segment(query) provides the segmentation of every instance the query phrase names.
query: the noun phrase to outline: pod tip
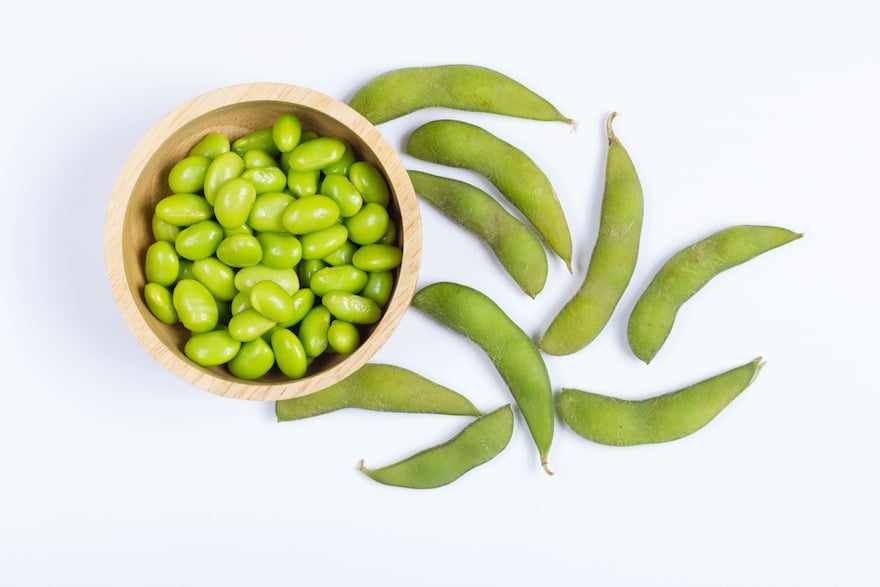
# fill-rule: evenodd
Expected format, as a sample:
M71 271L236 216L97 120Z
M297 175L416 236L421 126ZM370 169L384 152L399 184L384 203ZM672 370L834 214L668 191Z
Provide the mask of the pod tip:
M616 136L613 131L612 124L614 119L618 115L616 111L612 111L608 117L606 123L606 132L609 142L609 144L617 140Z
M541 465L544 470L547 474L551 476L555 474L554 473L551 469L550 471L546 458L542 458L541 463Z
M576 134L578 129L579 123L575 120L571 118L567 118L565 122L570 126L570 133L572 134Z

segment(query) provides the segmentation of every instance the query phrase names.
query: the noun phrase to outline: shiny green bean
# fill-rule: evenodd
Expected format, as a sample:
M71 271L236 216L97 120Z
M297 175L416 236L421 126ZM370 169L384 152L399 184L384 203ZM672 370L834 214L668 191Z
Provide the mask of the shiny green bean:
M173 302L171 291L167 288L161 285L154 283L147 283L144 288L144 297L147 305L153 315L166 324L177 324L178 318Z
M637 301L630 315L627 330L628 343L634 354L647 364L651 361L670 335L676 316L682 305L718 274L762 254L802 237L802 235L781 227L753 225L738 225L723 229L686 247L675 254L659 269Z
M440 487L453 482L469 471L490 461L506 448L512 435L513 427L513 411L509 404L474 420L455 436L442 444L424 450L396 463L384 467L372 469L364 466L363 459L359 465L359 469L374 481L388 485L417 489L427 489Z
M551 385L547 368L540 353L531 339L496 303L483 293L468 286L449 282L436 282L417 291L412 300L413 307L472 341L485 352L507 385L526 422L539 453L541 464L549 474L548 456L554 433L554 410Z
M243 343L235 356L227 364L229 371L235 376L243 379L252 380L260 378L270 371L275 363L274 353L269 343L259 337Z
M328 344L333 351L340 354L349 354L356 350L360 344L361 339L359 331L355 325L345 321L336 319L332 320L327 332Z
M370 80L353 95L348 104L376 125L421 109L431 107L442 107L470 111L491 113L534 120L572 122L548 101L519 82L497 71L478 66L463 64L401 68L384 73Z
M552 320L540 340L539 347L550 355L567 355L584 348L604 329L632 278L639 250L644 205L641 185L631 158L612 130L612 122L616 114L612 113L607 119L606 128L608 143L604 189L597 237L587 271L579 289Z
M328 345L327 334L332 317L329 311L326 307L319 305L314 305L301 320L298 335L308 357L315 357L323 353L326 349Z
M562 420L577 434L594 442L616 446L626 446L669 442L689 435L704 427L752 383L763 365L761 357L750 362L676 391L640 400L627 400L569 388L562 389L557 398L557 409Z
M519 210L571 271L572 243L567 220L550 180L532 159L522 151L482 128L467 122L451 120L435 120L424 124L412 132L407 141L405 149L407 154L429 162L469 169L485 177Z
M466 182L418 171L410 170L409 174L416 193L451 219L484 241L507 272L527 295L533 298L544 288L548 272L547 256L544 247L533 231L506 210L491 195Z

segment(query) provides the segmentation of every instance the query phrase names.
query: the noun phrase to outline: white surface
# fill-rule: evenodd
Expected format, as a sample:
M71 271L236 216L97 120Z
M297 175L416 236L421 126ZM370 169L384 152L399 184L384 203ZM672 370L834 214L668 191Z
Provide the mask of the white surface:
M567 2L448 2L426 7L408 2L239 2L156 2L126 6L95 2L16 3L5 9L2 49L3 175L3 379L0 409L0 585L446 585L450 584L657 586L877 585L879 391L876 384L878 164L880 61L876 10L870 2L601 2L576 9ZM551 454L552 478L542 472L521 420L505 453L444 489L419 493L376 485L355 470L358 459L381 465L449 437L465 423L459 418L342 412L299 423L275 424L271 405L223 399L192 388L162 370L129 334L113 303L104 273L102 232L108 196L129 150L167 111L201 92L243 81L281 81L307 86L346 100L365 80L395 67L457 62L493 66L537 90L581 123L575 135L564 126L442 111L422 112L380 127L396 147L419 122L445 115L475 121L526 150L553 179L572 228L575 247L574 276L553 261L546 290L534 301L521 294L477 241L425 206L423 284L447 278L480 288L536 337L583 277L595 233L604 159L602 123L612 109L621 113L614 127L637 165L647 198L642 250L632 285L601 338L575 356L547 359L553 384L635 397L667 391L762 355L768 363L758 380L708 427L686 439L662 446L616 449L589 444L560 425ZM805 238L722 275L688 304L666 346L649 367L638 362L627 349L623 331L629 307L660 263L678 248L725 225L745 222L779 224L807 233ZM406 366L468 395L482 409L510 401L495 371L476 348L411 310L377 360Z

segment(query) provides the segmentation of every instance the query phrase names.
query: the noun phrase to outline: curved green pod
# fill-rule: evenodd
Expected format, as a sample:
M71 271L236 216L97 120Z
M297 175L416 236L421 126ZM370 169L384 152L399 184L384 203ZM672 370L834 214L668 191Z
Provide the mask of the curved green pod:
M641 400L627 400L564 387L557 397L557 410L563 422L579 435L597 443L616 446L627 446L667 442L687 436L704 427L754 381L763 364L760 357L748 363L675 391Z
M368 81L350 98L349 105L363 115L374 124L379 124L424 108L433 107L443 107L468 111L483 112L535 120L565 122L571 124L572 120L564 115L548 101L522 84L499 72L485 67L463 64L401 68L384 73Z
M474 420L455 436L446 442L422 451L396 463L380 468L371 469L364 466L363 459L359 465L359 469L370 478L382 484L415 489L427 489L441 487L456 480L469 471L487 462L499 454L507 446L512 435L513 425L513 413L509 404Z
M507 272L524 292L533 298L543 290L548 272L548 264L545 250L541 242L531 229L507 211L490 195L473 185L456 179L442 177L419 171L409 170L409 175L417 194L452 220L484 241Z
M644 208L642 188L633 163L625 149L613 132L612 122L617 113L612 113L607 120L606 128L608 143L604 189L597 237L585 277L579 289L553 319L539 341L539 347L550 355L567 355L584 348L603 330L619 302L632 277L638 256Z
M768 251L798 239L804 236L782 227L753 225L738 225L723 229L686 247L671 257L655 275L637 301L630 315L627 330L628 343L633 353L646 364L651 361L668 338L680 307L718 274Z
M572 241L566 217L550 180L532 159L522 151L479 126L465 122L453 120L436 120L421 125L410 134L405 147L406 153L421 160L471 170L485 177L519 210L571 271Z
M275 413L279 422L303 419L347 408L389 412L477 416L482 413L464 396L446 387L440 385L408 369L386 364L368 363L340 382L312 394L275 402Z
M552 474L547 464L554 431L554 409L551 385L547 368L541 355L531 338L492 300L481 292L468 286L450 282L437 282L424 287L415 294L412 301L413 307L472 341L485 352L505 382L525 420L539 453L541 464L548 474Z

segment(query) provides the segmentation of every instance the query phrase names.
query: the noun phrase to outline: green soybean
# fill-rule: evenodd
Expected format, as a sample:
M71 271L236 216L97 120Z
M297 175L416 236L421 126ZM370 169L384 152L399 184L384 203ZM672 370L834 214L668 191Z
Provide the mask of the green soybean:
M313 259L321 259L329 255L344 244L347 240L348 236L348 232L345 226L341 224L335 224L329 227L303 235L300 240L303 248L302 258L306 260Z
M157 241L166 241L174 244L176 237L180 230L180 227L168 223L162 220L158 215L154 213L151 219L151 229L153 237Z
M257 238L262 250L262 264L276 269L292 268L296 266L300 261L302 257L302 246L299 240L293 235L284 233L263 232L258 235Z
M478 416L483 415L466 397L444 386L438 384L409 369L388 364L368 363L341 381L317 392L296 398L276 401L275 412L279 422L303 419L347 408L388 412Z
M553 355L566 355L578 351L593 341L605 327L631 280L639 252L644 205L642 188L632 160L612 130L612 121L617 114L613 113L607 118L606 129L608 141L604 191L602 199L598 233L587 271L578 290L552 320L540 340L539 345L542 350Z
M571 271L572 244L570 232L565 215L550 180L532 159L519 149L480 127L463 121L447 120L435 120L422 125L411 133L405 147L407 154L429 162L469 169L485 177L520 211L552 249L565 263Z
M298 336L308 357L315 357L323 353L326 349L328 345L327 334L332 318L331 314L327 308L321 305L316 305L310 309L301 321L298 332Z
M541 464L549 474L548 456L554 433L554 409L551 385L547 368L541 355L531 338L491 299L481 292L468 286L450 282L437 282L420 289L413 297L412 306L442 324L461 334L473 342L485 352L507 385L526 422L539 453Z
M754 381L763 364L761 357L750 362L676 391L640 400L627 400L569 388L562 389L557 398L557 406L560 417L578 435L598 443L616 446L626 446L669 442L689 435L704 427Z
M239 268L258 264L262 260L263 250L259 239L253 235L242 233L227 235L221 242L215 252L218 259L230 266Z
M356 160L356 155L350 143L344 139L340 139L343 143L345 147L342 156L336 161L324 167L319 170L325 175L332 175L336 174L346 176L348 175L351 166Z
M288 328L300 322L305 316L314 306L316 297L310 288L302 288L291 296L293 307L293 314L287 320L279 322L278 327Z
M392 70L373 78L360 88L350 99L349 104L374 124L380 124L423 108L440 107L546 121L573 122L547 100L521 83L500 72L488 68L466 64L451 64L423 67L411 67Z
M241 292L245 292L249 294L254 286L261 281L273 281L282 287L288 294L292 295L299 289L300 285L299 279L296 271L292 268L277 269L260 264L244 267L237 272L234 279L235 286Z
M359 293L367 283L368 277L366 272L352 265L338 265L325 267L315 272L310 278L309 287L316 295L320 297L334 291L339 291L351 293Z
M349 354L356 350L360 344L360 333L356 326L348 322L336 319L332 320L327 332L328 346L337 353L342 354Z
M319 258L313 259L303 259L299 266L297 274L298 274L301 287L308 288L310 284L311 277L314 273L327 265L323 260Z
M252 308L275 323L283 323L293 318L296 313L292 296L280 285L272 281L261 281L253 286L250 292L249 297Z
M532 230L506 210L488 193L466 182L410 169L409 174L416 193L424 200L435 207L453 221L483 240L506 271L526 294L533 298L544 289L548 273L548 264L545 250L541 242Z
M247 221L252 207L257 196L257 192L253 184L242 177L238 177L229 180L217 189L214 202L214 212L217 222L228 230L244 225Z
M365 245L359 248L352 256L352 264L356 267L365 271L385 271L393 269L400 265L402 261L402 251L399 247L377 243Z
M194 155L183 158L173 165L168 176L168 184L172 192L177 193L197 193L202 191L211 159L202 155Z
M259 150L251 150L244 153L242 157L246 171L250 169L259 168L277 167L279 165L270 154Z
M295 235L302 235L336 225L340 215L340 209L336 202L327 196L317 195L294 200L288 205L282 214L282 225L285 230Z
M287 187L293 195L299 198L316 195L318 191L321 174L320 170L300 172L289 170L287 177Z
M382 313L381 308L371 299L363 296L342 291L333 291L324 295L321 302L335 318L356 324L372 324L378 321Z
M154 212L160 220L168 224L179 227L192 225L198 222L212 218L213 210L211 204L201 195L186 193L173 194L162 199L157 203Z
M172 295L173 306L183 326L194 333L211 331L217 326L219 315L217 303L207 288L199 282L193 279L183 279L178 282L174 288Z
M244 170L244 162L240 155L234 151L230 151L222 154L213 159L206 173L204 188L204 193L206 201L213 206L217 190L227 181L240 176Z
M273 141L278 150L282 153L286 153L291 151L299 144L302 133L302 126L300 120L293 113L283 113L276 118L273 124L272 131Z
M292 331L284 328L278 328L271 334L270 343L276 364L283 374L292 379L302 378L306 373L308 368L308 359L301 341Z
M175 249L181 257L194 261L212 256L224 238L223 228L214 220L204 220L181 230L175 241Z
M189 152L189 156L199 155L214 159L220 155L229 151L231 146L228 138L220 132L210 132L203 137L197 144L193 146Z
M207 257L193 262L192 269L193 276L209 290L216 301L229 301L233 299L237 292L234 282L235 272L232 268L225 264L216 257Z
M259 167L245 170L241 175L241 178L246 180L254 186L257 194L282 191L287 186L287 174L283 172L280 168L274 166L272 167Z
M361 194L365 202L371 202L387 207L390 201L390 189L385 178L376 166L366 161L357 161L351 165L348 175L350 181Z
M227 364L230 372L235 376L243 379L252 380L257 379L268 373L275 363L274 354L270 345L260 337L243 343L237 354Z
M277 325L275 321L267 317L252 307L233 315L228 322L228 327L229 335L236 340L243 342L251 341L259 337L270 330Z
M290 169L298 172L313 171L322 169L340 160L344 155L346 148L345 142L340 139L332 137L319 137L300 144L289 153L288 162Z
M509 442L513 432L513 412L509 404L474 420L455 436L442 444L424 450L396 463L384 467L372 469L365 467L362 460L359 465L359 469L373 480L382 484L417 489L427 489L440 487L453 482L469 471L488 462L502 452Z
M330 198L338 205L340 212L340 217L347 218L351 217L358 213L362 207L364 202L363 197L357 189L345 175L333 174L325 177L320 186L319 190L321 194Z
M295 198L289 194L282 192L265 192L267 193L258 194L248 217L248 224L253 230L261 232L280 232L284 230L283 221L283 215L289 204L293 202Z
M268 127L253 131L234 140L231 145L231 150L241 156L251 150L258 150L266 152L273 156L278 155L280 151L275 143L273 135L273 127Z
M394 285L394 274L390 271L372 271L367 274L367 281L360 293L361 296L367 297L375 302L379 307L384 307L390 298Z
M781 227L754 225L738 225L723 229L682 249L667 260L654 276L637 301L630 315L627 330L628 343L633 353L645 363L649 363L667 340L678 312L684 303L694 295L718 274L764 253L800 238L802 234Z
M144 288L144 295L145 301L152 314L161 321L167 324L176 324L178 320L177 312L174 308L171 291L167 288L161 285L154 283L147 283Z
M389 221L389 215L387 209L380 204L367 202L362 206L360 210L351 217L345 218L344 223L348 231L350 241L360 245L365 245L378 242L387 232Z
M329 255L321 259L325 264L336 266L340 265L351 264L353 255L358 249L357 245L348 240Z
M145 257L145 275L148 282L152 282L164 286L170 286L176 282L179 275L180 261L179 256L175 248L171 243L164 241L156 241L150 245L147 249Z
M239 351L242 343L230 336L226 329L220 329L192 335L184 345L184 354L197 364L204 366L213 366L225 364L233 358Z

